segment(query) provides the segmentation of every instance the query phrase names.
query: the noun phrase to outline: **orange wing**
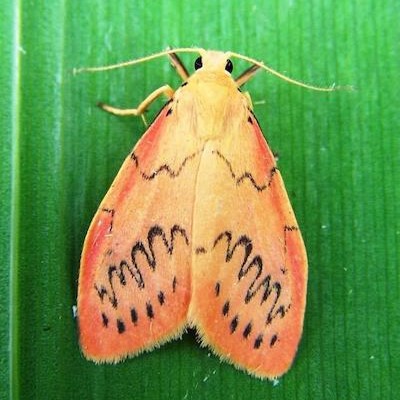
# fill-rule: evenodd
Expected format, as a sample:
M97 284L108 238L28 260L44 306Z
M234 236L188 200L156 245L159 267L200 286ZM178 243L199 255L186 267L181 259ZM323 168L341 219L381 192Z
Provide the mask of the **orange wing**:
M194 141L181 140L187 133L177 122L172 113L171 105L167 105L125 161L119 173L100 206L92 222L85 241L81 262L78 297L78 316L80 343L85 356L98 362L107 361L112 362L155 346L173 337L180 335L185 326L191 294L190 272L191 256L191 230L195 188L195 178L201 154Z
M289 369L295 355L301 335L306 298L307 270L307 260L303 242L279 172L276 167L274 158L266 143L254 116L249 111L248 118L243 118L240 126L230 125L230 132L206 144L199 168L196 190L196 207L194 211L193 240L195 254L192 266L192 298L189 314L190 321L199 330L202 342L209 345L222 358L260 377L275 378Z
M164 109L127 159L100 207L89 229L82 256L78 297L78 313L81 348L86 356L96 361L117 361L125 356L149 349L181 333L187 322L198 329L203 342L223 358L257 376L273 378L286 372L293 361L301 335L306 297L307 261L303 242L279 172L254 116L249 109L249 97L242 94L230 74L229 53L200 51L196 72L175 92L173 101Z

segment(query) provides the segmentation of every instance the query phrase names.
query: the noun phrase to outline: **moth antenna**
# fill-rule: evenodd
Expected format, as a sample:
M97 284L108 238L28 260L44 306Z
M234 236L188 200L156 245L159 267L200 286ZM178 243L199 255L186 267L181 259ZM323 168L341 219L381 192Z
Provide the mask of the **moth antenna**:
M261 62L246 56L236 53L230 52L230 56L246 61L262 69L263 69L271 74L276 76L281 79L292 84L312 90L318 91L329 92L345 89L346 90L353 90L353 88L348 86L344 87L333 85L329 87L321 87L308 84L302 82L291 78L275 70Z
M73 71L73 75L86 72L98 72L111 70L125 67L145 62L168 55L176 53L199 53L204 49L198 48L175 48L177 49L167 48L166 50L147 56L132 60L105 66L74 68ZM338 90L354 90L353 86L337 86L334 84L330 87L321 87L308 84L302 82L289 77L277 71L261 62L249 57L233 52L229 52L230 56L246 61L272 74L285 81L298 86L317 91L330 92ZM245 81L251 77L250 75Z
M176 53L198 53L203 49L197 48L177 48L175 49L169 48L165 50L148 56L147 56L136 59L114 64L109 65L105 66L94 67L90 67L74 68L73 71L73 75L85 72L98 72L111 70L125 67L145 62L168 55Z

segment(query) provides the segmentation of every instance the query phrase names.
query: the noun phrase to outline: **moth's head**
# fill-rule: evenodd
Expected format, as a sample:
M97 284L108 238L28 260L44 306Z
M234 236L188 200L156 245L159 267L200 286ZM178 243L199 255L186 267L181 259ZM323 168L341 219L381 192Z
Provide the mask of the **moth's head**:
M215 73L222 72L228 75L230 75L233 70L233 63L229 58L231 53L225 52L212 51L200 50L199 53L199 57L195 59L194 67L196 71L212 72Z

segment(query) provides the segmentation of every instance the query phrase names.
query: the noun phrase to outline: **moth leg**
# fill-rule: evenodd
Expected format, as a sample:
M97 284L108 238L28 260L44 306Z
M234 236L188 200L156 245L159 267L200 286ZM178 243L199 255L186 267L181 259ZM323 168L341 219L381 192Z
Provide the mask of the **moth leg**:
M149 95L139 104L137 108L127 109L122 109L118 108L102 103L98 103L98 106L105 111L118 116L141 116L145 124L147 124L144 118L144 114L147 109L150 105L153 102L162 95L165 95L169 100L174 96L174 91L169 85L165 85L155 90Z
M190 75L187 70L185 66L179 57L174 53L169 53L168 56L170 60L171 64L175 69L178 74L182 79L184 81L186 81Z
M252 78L252 77L260 68L260 66L256 65L252 65L247 69L238 77L235 80L235 81L239 88L240 87L245 84L248 80Z

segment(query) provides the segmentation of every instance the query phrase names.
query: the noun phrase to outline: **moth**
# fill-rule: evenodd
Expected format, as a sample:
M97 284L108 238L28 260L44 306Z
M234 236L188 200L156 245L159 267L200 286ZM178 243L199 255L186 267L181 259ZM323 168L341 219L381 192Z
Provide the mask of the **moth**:
M182 48L166 51L127 63L85 70L104 70L142 62L167 54L184 83L174 91L168 84L156 90L136 108L125 110L106 105L101 108L117 115L141 115L159 95L167 95L168 101L128 156L94 216L85 240L81 260L78 295L78 321L80 346L84 355L95 362L115 362L154 348L181 335L189 327L195 328L201 344L208 347L221 358L258 377L274 379L285 373L292 364L301 337L306 303L307 273L307 257L301 234L274 157L265 140L253 111L250 95L240 89L261 67L291 82L315 89L286 77L257 61L235 53ZM180 52L196 52L195 71L191 76L178 56ZM251 63L250 67L236 79L232 77L233 65L231 58L240 58Z

